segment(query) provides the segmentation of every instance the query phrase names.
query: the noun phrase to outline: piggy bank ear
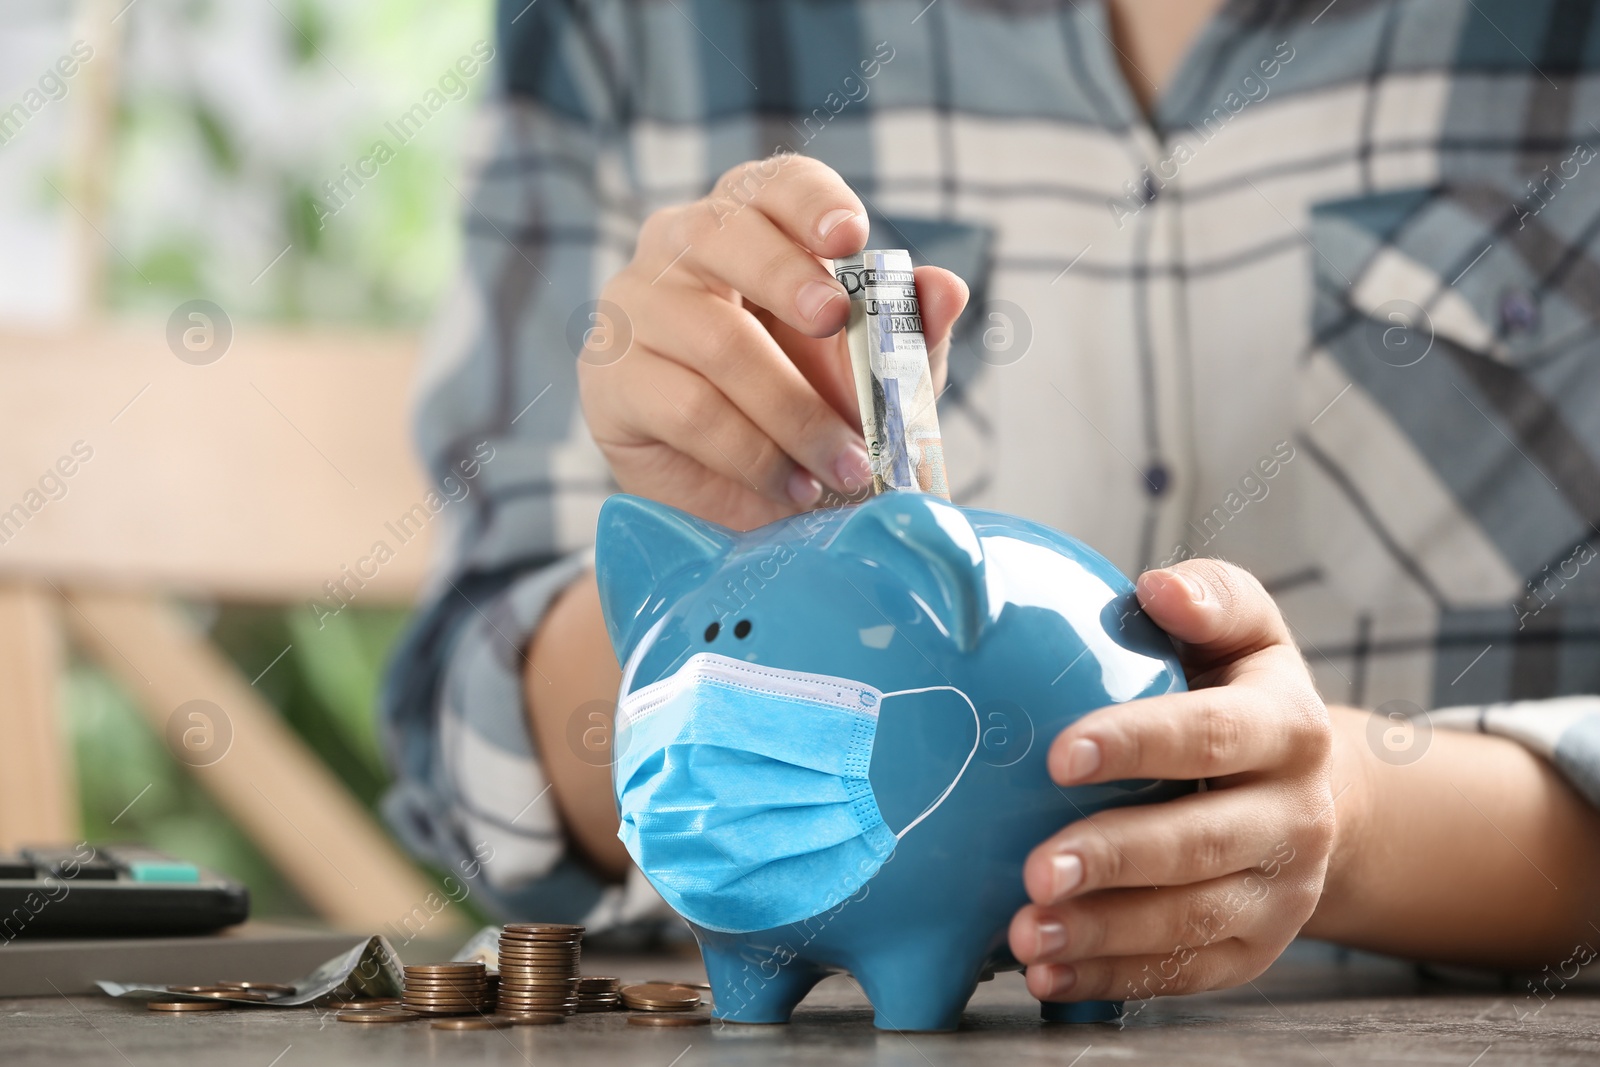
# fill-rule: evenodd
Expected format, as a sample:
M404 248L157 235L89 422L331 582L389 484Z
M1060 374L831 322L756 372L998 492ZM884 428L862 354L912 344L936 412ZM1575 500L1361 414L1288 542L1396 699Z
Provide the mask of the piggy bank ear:
M857 555L875 562L921 598L963 652L975 649L988 616L986 567L980 540L962 510L936 497L912 492L889 492L867 501L850 516L829 547L829 551Z
M735 543L729 530L663 504L627 494L616 494L607 499L600 512L596 541L596 575L604 618L618 661L626 661L640 630L635 623L666 578L695 565L717 560L725 556Z

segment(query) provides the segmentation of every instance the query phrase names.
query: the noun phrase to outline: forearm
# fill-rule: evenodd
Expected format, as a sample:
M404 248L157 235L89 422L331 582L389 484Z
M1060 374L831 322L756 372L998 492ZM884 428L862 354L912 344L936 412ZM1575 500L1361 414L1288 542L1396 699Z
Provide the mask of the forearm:
M531 641L523 676L527 711L534 740L572 845L604 874L621 878L631 862L616 834L618 824L610 777L612 718L621 675L604 626L594 574L588 570L555 599Z
M1503 967L1539 967L1567 957L1577 943L1600 937L1591 921L1600 922L1600 815L1569 787L1550 765L1512 740L1484 735L1436 729L1424 756L1409 765L1394 765L1379 758L1367 744L1368 712L1331 707L1335 738L1334 790L1337 794L1338 836L1321 902L1303 933L1353 946L1423 960Z

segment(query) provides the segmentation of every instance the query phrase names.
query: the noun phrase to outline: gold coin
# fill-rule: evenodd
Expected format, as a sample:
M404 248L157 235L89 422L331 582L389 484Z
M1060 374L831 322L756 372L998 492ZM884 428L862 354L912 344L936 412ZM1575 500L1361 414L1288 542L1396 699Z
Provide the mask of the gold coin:
M174 1013L227 1010L230 1005L216 1000L183 1000L154 999L146 1001L147 1010Z
M586 930L585 926L576 924L523 922L506 923L503 928L503 933L522 934L560 934L568 936L581 936Z
M709 1017L701 1015L648 1014L637 1014L628 1016L628 1025L651 1027L681 1027L705 1025L709 1024Z
M290 984L246 981L218 981L215 986L222 988L261 992L273 997L293 995L296 991L296 987Z
M525 1012L523 1013L508 1013L504 1017L510 1020L512 1025L518 1026L529 1025L550 1025L564 1022L564 1016L558 1013L546 1012Z
M410 1021L420 1017L414 1012L391 1009L380 1009L378 1010L350 1010L337 1012L336 1019L341 1022L368 1024L381 1024Z

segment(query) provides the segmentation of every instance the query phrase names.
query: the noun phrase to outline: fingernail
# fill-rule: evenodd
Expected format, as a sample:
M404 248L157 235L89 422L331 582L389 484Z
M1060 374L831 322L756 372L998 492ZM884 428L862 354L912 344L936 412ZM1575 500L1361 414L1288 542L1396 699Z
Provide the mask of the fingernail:
M1139 590L1143 595L1141 599L1152 599L1158 596L1165 587L1169 584L1167 572L1159 571L1149 571L1139 576L1137 583Z
M1174 574L1176 578L1186 591L1190 600L1195 603L1201 603L1207 599L1206 587L1201 583L1187 576Z
M1065 784L1072 784L1087 779L1099 769L1102 757L1100 747L1095 741L1088 739L1074 740L1068 747L1065 765Z
M840 483L848 495L855 495L870 486L872 477L870 462L864 445L852 442L836 462L835 470Z
M787 482L787 493L799 507L808 508L814 505L821 497L823 489L820 483L809 472L802 468L796 468L789 476Z
M838 288L819 281L814 281L805 284L796 296L796 307L802 317L807 321L814 321L820 313L831 301L844 295Z
M1061 952L1066 946L1068 938L1066 927L1061 921L1053 919L1046 919L1036 922L1036 958L1043 959Z
M1077 971L1070 965L1052 965L1049 969L1047 979L1053 996L1058 996L1067 993L1075 986L1077 979Z
M1084 869L1081 859L1074 853L1064 853L1051 858L1052 900L1060 900L1076 889L1083 880Z
M856 217L856 213L850 209L840 208L826 213L819 221L817 229L820 239L825 239L842 224Z

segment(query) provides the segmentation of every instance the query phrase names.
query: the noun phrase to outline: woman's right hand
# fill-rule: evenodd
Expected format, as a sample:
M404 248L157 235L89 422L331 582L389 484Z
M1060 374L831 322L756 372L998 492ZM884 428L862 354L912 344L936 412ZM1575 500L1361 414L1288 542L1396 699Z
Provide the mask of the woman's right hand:
M747 529L817 505L826 488L851 497L868 488L870 475L844 333L850 303L827 261L861 251L869 226L861 202L836 172L814 159L789 153L743 164L725 173L707 198L654 212L642 227L634 258L603 289L600 315L622 321L598 321L578 363L580 394L589 427L621 487L737 529ZM950 329L967 301L967 285L948 270L924 265L915 272L936 392L943 387Z

